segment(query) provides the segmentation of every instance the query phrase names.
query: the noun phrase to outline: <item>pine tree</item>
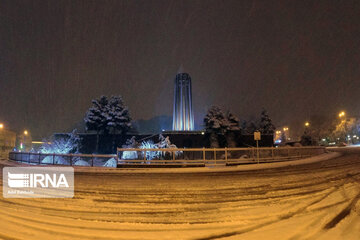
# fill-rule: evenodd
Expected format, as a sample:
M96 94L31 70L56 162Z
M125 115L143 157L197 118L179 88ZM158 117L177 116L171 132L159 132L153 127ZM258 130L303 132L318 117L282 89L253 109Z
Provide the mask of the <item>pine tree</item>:
M239 127L240 122L238 118L230 112L228 111L226 115L226 116L228 123L228 130L234 131L235 130L240 130L240 125Z
M101 131L105 131L106 129L106 116L103 114L107 112L108 100L107 96L102 96L98 99L96 99L92 100L92 102L93 106L89 108L84 119L86 127L86 131L87 129L89 131L94 130L100 133Z
M259 131L263 134L269 134L273 135L275 130L275 127L266 110L264 108L261 113L260 121L259 126Z
M240 130L239 122L240 124L240 122L238 118L230 112L228 111L226 115L226 116L228 123L228 127L226 137L227 146L230 147L236 147L235 132Z
M129 114L128 108L125 106L121 96L112 96L109 100L106 109L106 129L108 133L113 134L119 133L120 134L125 134L131 127L131 118Z
M98 152L99 140L99 133L109 134L113 134L113 149L115 144L115 134L120 134L124 135L131 127L131 120L128 109L124 104L121 96L112 96L109 100L106 96L102 96L98 99L92 100L93 106L88 110L84 119L87 131L95 130L97 134L96 152Z
M212 106L208 111L204 119L204 123L205 127L207 133L210 134L210 141L211 147L215 148L219 147L219 135L224 135L228 129L229 127L229 122L220 108L216 106Z
M96 147L95 152L98 153L99 143L99 134L106 131L106 129L107 125L106 120L107 122L105 113L107 112L108 99L106 96L102 96L98 99L96 99L92 100L92 102L93 106L88 109L90 110L87 111L84 119L87 132L88 131L92 131L92 130L96 131Z

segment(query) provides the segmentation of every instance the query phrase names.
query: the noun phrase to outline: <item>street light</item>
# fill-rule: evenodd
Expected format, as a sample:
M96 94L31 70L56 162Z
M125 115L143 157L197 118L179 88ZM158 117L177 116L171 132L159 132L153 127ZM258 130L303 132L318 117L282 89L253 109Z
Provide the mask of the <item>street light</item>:
M339 113L339 117L341 118L341 117L345 116L345 112L343 111Z
M0 129L3 129L4 127L4 126L1 122L0 124Z
M305 122L305 127L309 127L310 125L310 123L309 122Z
M289 132L289 128L288 127L284 127L283 130L287 140L290 140Z
M28 131L26 129L24 132L24 135L28 135Z

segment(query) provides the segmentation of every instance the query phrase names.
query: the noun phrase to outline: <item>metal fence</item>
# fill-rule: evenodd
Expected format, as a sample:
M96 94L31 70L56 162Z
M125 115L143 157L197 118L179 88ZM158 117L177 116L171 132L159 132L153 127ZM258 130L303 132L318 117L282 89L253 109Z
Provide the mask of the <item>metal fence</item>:
M21 152L9 152L9 159L12 160L24 163L36 165L58 165L81 166L99 166L112 167L116 167L117 163L117 155L105 155L83 154L49 154L43 153Z
M225 165L223 166L258 163L264 163L286 161L318 155L325 152L325 147L265 147L263 148L217 148L211 149L207 148L177 149L133 149L117 148L118 164L119 167L128 167L132 166L141 167L152 167L157 166L162 167L169 166L216 166Z
M138 149L118 148L116 155L74 154L53 154L25 152L10 152L8 159L24 163L36 165L63 165L76 166L133 167L193 167L216 166L226 166L257 163L266 163L292 160L321 154L325 152L325 147L266 147L264 148L216 148L212 149L208 148L160 149Z

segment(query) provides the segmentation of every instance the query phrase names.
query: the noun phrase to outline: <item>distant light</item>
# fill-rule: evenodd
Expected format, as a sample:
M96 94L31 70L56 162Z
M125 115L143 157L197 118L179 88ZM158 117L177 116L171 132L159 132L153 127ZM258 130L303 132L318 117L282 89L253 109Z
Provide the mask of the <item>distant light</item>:
M28 131L26 129L24 132L24 135L28 135Z
M0 124L0 128L1 130L4 126L1 122Z
M20 149L23 149L23 143L20 143Z
M165 131L165 129L162 129L162 131Z
M204 135L204 132L201 132L202 135Z
M286 131L290 128L287 127L284 127L283 130Z
M51 144L51 142L35 141L32 141L32 144L45 144L43 143Z
M322 141L326 141L325 137L324 139L323 137Z
M305 126L307 127L311 124L309 122L305 122Z
M356 138L358 136L354 135L353 138Z
M350 138L350 135L346 136L349 138Z

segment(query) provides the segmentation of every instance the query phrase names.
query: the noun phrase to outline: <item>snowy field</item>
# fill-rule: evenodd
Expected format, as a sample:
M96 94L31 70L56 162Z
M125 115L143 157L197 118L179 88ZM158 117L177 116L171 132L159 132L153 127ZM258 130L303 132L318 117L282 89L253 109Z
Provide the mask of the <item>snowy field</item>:
M360 151L342 152L345 154L339 157L323 161L277 168L234 171L183 172L139 171L132 170L101 172L87 172L83 170L75 174L75 199L8 199L0 198L0 239L161 239L287 239L291 240L304 239L360 239Z

